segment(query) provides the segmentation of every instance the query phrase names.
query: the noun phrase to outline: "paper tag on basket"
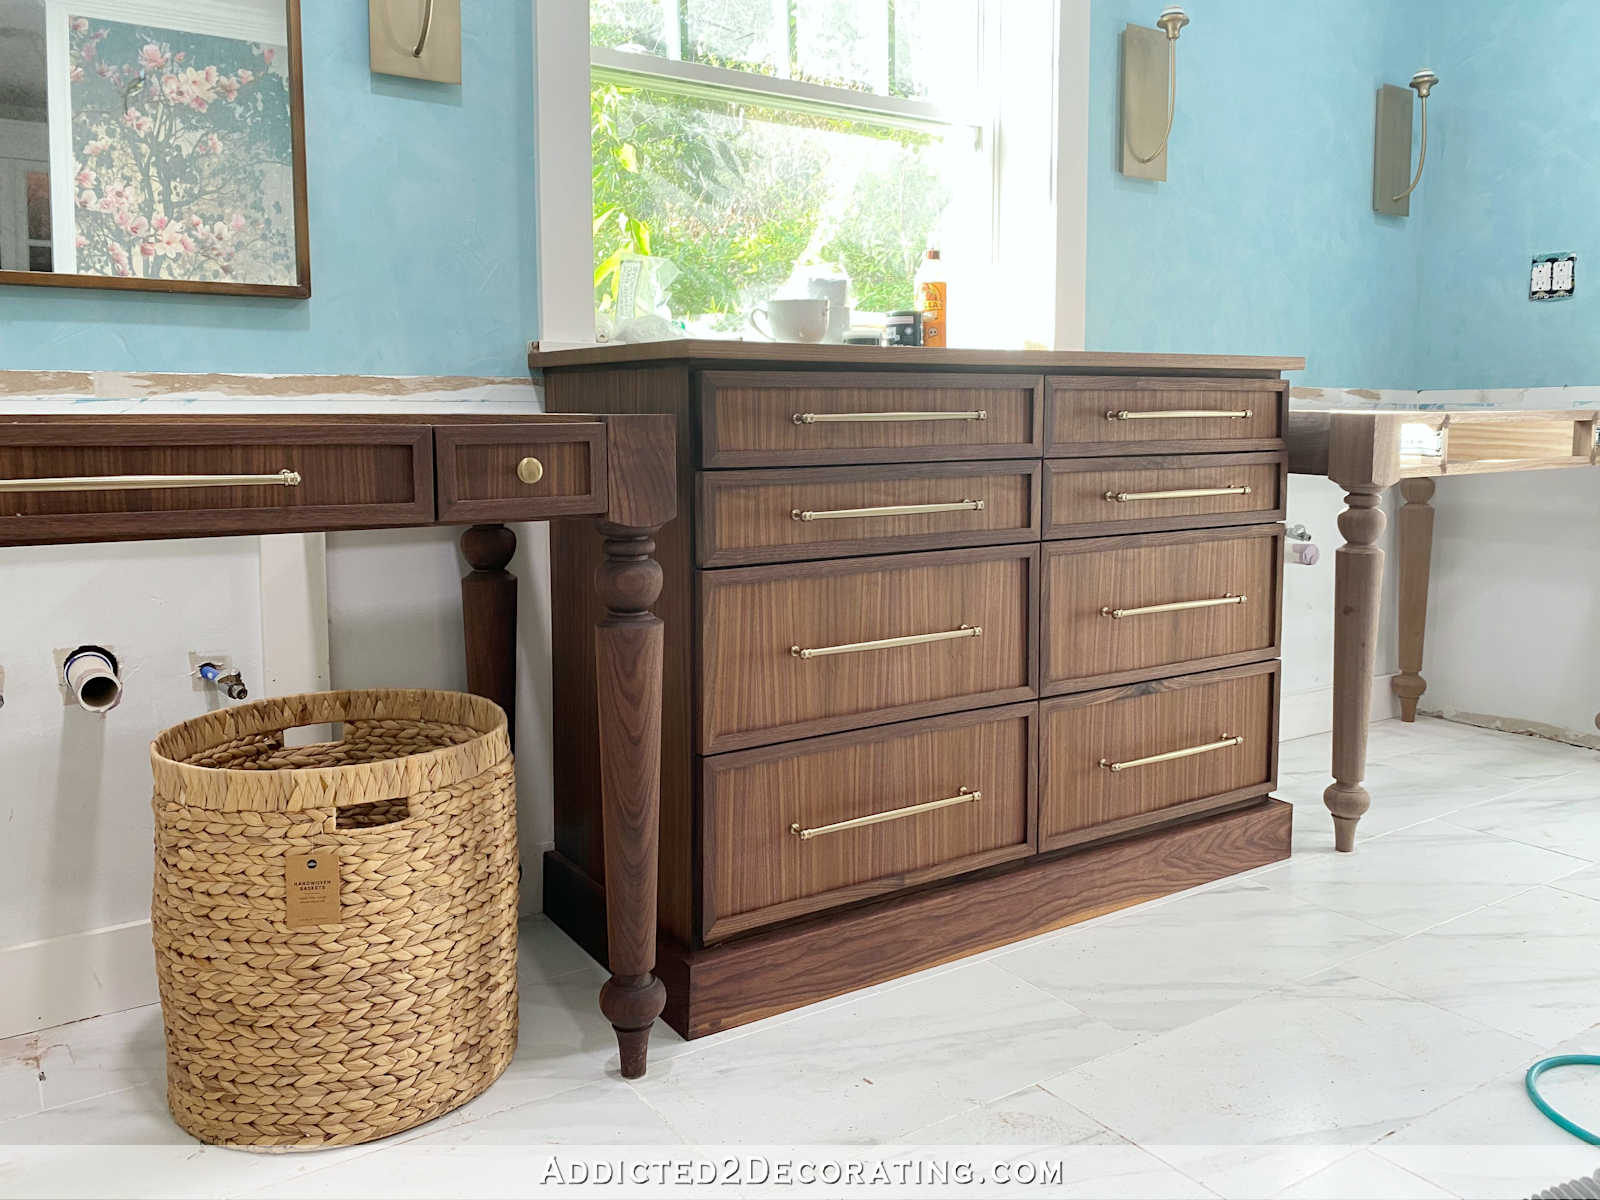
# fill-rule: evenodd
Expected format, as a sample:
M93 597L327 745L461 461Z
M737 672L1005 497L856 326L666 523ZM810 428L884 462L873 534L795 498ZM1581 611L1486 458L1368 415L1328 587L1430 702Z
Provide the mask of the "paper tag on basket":
M338 853L332 847L307 854L286 855L286 923L290 929L340 923L340 879Z

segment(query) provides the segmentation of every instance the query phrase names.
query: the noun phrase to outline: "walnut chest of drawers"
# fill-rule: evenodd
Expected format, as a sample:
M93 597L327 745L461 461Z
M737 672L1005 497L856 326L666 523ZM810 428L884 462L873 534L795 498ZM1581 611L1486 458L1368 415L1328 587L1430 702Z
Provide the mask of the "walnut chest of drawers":
M658 537L666 584L657 610L667 623L658 909L668 1022L691 1038L1282 858L1290 852L1289 808L1269 795L1276 781L1287 386L1280 376L1299 360L676 342L533 352L551 412L667 412L678 416L679 492L691 503ZM598 956L606 940L596 732L589 703L567 703L555 712L555 848L545 860L546 913ZM581 584L598 550L555 527L554 670L558 696L592 689L594 598Z

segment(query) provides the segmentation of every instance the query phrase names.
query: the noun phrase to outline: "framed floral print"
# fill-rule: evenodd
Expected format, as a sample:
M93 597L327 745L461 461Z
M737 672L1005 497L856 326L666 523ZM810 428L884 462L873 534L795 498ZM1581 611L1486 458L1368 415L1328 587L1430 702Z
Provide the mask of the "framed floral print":
M14 86L0 90L0 283L304 297L310 293L298 0L13 0L0 7L0 34L39 48ZM7 186L13 176L27 179L26 187Z

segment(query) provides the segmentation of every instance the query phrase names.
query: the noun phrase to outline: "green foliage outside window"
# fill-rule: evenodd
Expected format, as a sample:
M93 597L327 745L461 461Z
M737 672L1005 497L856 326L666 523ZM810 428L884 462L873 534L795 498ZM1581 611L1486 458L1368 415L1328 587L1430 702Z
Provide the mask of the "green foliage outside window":
M591 93L596 290L603 310L609 304L621 255L630 252L668 258L682 271L670 290L673 316L715 315L724 330L740 327L747 311L789 278L796 265L849 274L857 309L878 312L911 307L913 273L951 196L928 152L939 148L935 135L892 130L859 122L685 98L618 84L597 82ZM856 173L849 196L829 196L830 163L836 154L860 153L862 139L870 139L870 166Z

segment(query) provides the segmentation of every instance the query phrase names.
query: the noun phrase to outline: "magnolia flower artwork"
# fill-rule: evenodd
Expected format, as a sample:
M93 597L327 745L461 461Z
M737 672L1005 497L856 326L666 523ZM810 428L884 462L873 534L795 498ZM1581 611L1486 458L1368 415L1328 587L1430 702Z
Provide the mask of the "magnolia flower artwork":
M83 16L68 16L75 271L82 274L134 278L287 285L296 283L293 138L286 47Z

